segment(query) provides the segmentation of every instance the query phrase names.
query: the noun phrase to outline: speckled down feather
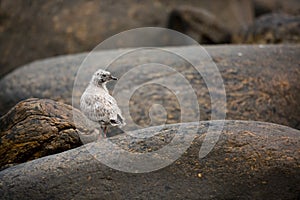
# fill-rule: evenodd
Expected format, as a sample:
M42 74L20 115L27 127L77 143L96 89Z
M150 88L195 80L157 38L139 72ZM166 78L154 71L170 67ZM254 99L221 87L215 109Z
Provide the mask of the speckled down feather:
M122 116L121 111L117 104L116 100L110 95L106 87L105 83L103 84L95 84L95 81L92 79L85 91L81 97L80 104L81 111L91 120L97 122L98 122L102 125L122 126L125 125L124 119Z

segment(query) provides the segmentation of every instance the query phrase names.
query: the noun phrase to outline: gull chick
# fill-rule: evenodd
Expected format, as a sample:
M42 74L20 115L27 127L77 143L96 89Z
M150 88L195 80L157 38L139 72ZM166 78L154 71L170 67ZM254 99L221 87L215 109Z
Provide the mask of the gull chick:
M112 76L110 72L100 69L94 73L90 82L88 86L82 95L80 101L80 106L81 110L87 117L89 119L100 124L100 126L103 131L105 137L106 137L108 125L121 127L121 126L125 125L124 119L122 116L121 111L117 104L116 100L110 95L106 86L106 83L112 80L118 80L116 77Z

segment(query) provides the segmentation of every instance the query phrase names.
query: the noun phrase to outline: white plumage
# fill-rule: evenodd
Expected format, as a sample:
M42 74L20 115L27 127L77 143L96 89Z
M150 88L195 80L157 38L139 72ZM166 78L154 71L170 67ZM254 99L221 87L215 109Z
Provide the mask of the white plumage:
M110 95L106 87L106 82L113 80L117 80L117 78L112 76L110 72L100 69L94 73L92 78L88 86L82 95L80 101L80 105L81 111L91 120L100 123L101 127L103 130L105 137L106 135L107 125L117 126L121 127L121 126L125 125L124 119L122 116L121 111L117 104L116 100Z

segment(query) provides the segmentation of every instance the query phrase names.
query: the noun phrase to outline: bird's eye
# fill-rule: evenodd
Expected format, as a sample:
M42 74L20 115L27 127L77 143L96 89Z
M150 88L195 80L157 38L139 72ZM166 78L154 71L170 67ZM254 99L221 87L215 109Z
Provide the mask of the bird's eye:
M97 73L97 77L98 76L101 74Z
M106 77L106 74L104 74L103 77Z

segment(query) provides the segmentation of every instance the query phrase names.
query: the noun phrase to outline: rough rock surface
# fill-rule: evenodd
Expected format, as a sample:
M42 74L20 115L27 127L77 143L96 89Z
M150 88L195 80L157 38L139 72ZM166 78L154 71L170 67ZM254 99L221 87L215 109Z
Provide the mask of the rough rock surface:
M78 113L80 112L76 109L73 110L71 106L50 100L29 99L19 103L14 107L5 115L0 118L0 169L13 165L48 155L65 151L82 145L81 141L78 134L78 129L80 129L80 125L75 126L73 122L73 112Z
M299 79L300 75L299 64L299 45L278 45L254 46L229 46L205 47L218 67L224 81L227 97L227 119L238 119L264 121L277 123L300 129L300 108L297 104L300 100L300 92ZM20 101L31 97L48 98L70 104L72 103L72 89L77 71L87 54L77 54L79 55L62 56L35 62L20 68L0 80L0 109L2 116L10 108ZM135 93L132 97L131 111L133 119L139 124L144 125L149 122L148 111L153 101L163 105L168 113L168 123L179 123L179 106L174 94L154 85ZM206 85L201 77L188 63L175 59L170 55L166 56L160 53L150 57L150 61L165 64L172 67L185 76L196 92L200 106L201 120L209 120L211 111L210 98ZM114 58L130 49L97 52L86 64L89 68L84 69L87 73L86 77L81 77L83 81L74 91L74 105L78 108L78 101L89 79L88 75L98 68L105 68ZM133 66L149 63L149 54L139 54L139 59L134 55L128 55L117 60L109 69L116 76L120 77ZM178 47L176 48L166 48L170 51L187 53L193 59L201 62L201 58L195 58L196 47ZM144 80L137 76L131 78L132 84L141 84ZM154 79L165 76L158 71ZM109 85L111 90L113 85Z
M145 153L166 144L165 138L173 135L180 125L185 134L198 133L186 152L177 160L169 166L153 172L137 174L118 171L107 166L96 160L89 152L96 148L104 150L98 143L91 143L75 149L58 154L45 157L6 169L0 172L0 192L3 199L118 199L246 199L298 199L300 195L299 145L300 145L299 131L288 127L268 123L239 121L227 121L216 145L206 157L199 159L199 150L207 135L207 127L209 123L218 127L219 121L213 122L201 122L199 130L195 129L196 123L175 124L162 127L157 136L152 137L144 141L126 135L122 135L110 138L110 141L129 151ZM109 157L117 155L110 151L93 152L100 156L106 153ZM158 130L153 127L146 129L139 130L140 133L150 133ZM135 166L134 162L128 165ZM158 155L162 159L164 155Z
M64 54L76 53L91 50L102 41L115 34L129 29L141 27L166 27L168 14L172 9L181 5L189 5L195 7L200 7L211 12L231 30L237 30L241 27L249 25L253 20L252 2L248 0L225 0L221 1L201 0L197 0L181 1L183 0L155 1L150 0L144 1L128 0L124 1L96 0L92 1L86 0L60 1L62 0L44 1L0 0L0 52L1 56L0 63L0 77L17 67L38 59Z

